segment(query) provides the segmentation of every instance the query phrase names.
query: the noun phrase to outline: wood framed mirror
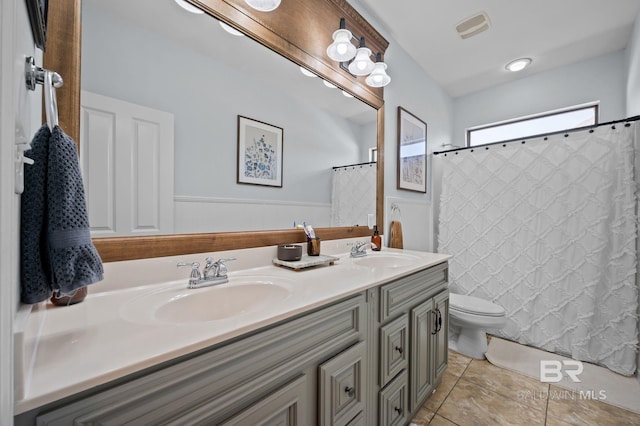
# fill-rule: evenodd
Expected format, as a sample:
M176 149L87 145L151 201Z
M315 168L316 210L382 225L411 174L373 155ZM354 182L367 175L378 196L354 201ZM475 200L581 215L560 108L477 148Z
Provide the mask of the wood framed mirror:
M388 44L346 1L332 0L315 1L311 0L285 1L275 12L265 13L254 11L241 0L189 0L213 17L230 25L277 53L329 81L374 108L377 112L376 216L376 223L381 230L383 222L384 109L383 90L369 87L364 83L364 78L355 78L329 59L324 52L341 17L346 17L348 29L367 38L367 45L383 54ZM246 232L222 232L133 237L100 238L93 241L105 262L255 247L305 241L302 230L284 230L266 230ZM60 72L66 82L58 91L59 120L63 129L78 142L80 137L81 0L51 0L49 8L49 31L44 67ZM370 236L372 231L365 226L316 229L318 236L324 239L333 239Z

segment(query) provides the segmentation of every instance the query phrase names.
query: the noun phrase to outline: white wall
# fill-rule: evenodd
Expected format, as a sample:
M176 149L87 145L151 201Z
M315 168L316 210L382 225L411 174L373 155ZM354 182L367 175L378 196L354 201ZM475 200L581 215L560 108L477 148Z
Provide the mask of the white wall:
M385 173L385 229L380 231L385 234L385 243L388 242L389 225L391 216L390 209L393 202L399 205L402 215L404 248L425 251L433 251L432 195L431 162L428 157L427 194L397 189L397 107L401 106L427 123L427 153L439 150L442 145L451 143L451 137L453 118L453 105L451 97L408 54L373 16L359 2L350 0L349 3L361 13L390 43L385 55L385 61L388 65L387 71L391 77L391 83L384 88L385 108L385 145L384 149Z
M600 121L605 122L625 118L625 80L626 76L624 51L618 51L587 60L530 76L454 99L454 116L453 143L457 145L465 145L466 128L472 127L557 109L594 101L600 101Z
M635 22L633 33L625 51L626 55L627 67L626 98L626 114L628 117L640 115L640 13Z
M24 80L24 61L26 56L34 56L37 65L42 65L42 52L34 47L25 1L3 0L0 4L0 142L0 218L0 348L0 425L12 424L14 400L22 388L19 372L14 372L14 360L19 363L13 352L20 345L14 345L14 327L21 327L16 315L19 304L19 266L20 198L15 192L14 160L16 153L16 144L30 141L35 132L41 126L41 89L31 92L26 90Z

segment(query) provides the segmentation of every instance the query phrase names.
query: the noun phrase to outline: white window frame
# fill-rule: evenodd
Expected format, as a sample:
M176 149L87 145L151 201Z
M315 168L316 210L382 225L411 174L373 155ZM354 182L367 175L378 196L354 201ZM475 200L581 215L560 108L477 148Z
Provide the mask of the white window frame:
M469 147L476 146L480 146L493 143L503 142L511 140L517 140L521 138L529 138L540 135L538 134L525 134L519 135L515 138L511 138L503 140L498 140L476 144L472 145L472 136L473 132L504 126L508 126L516 123L520 123L541 118L554 117L575 111L593 109L594 111L594 125L597 125L599 121L599 102L592 102L594 103L583 104L570 107L517 118L489 124L468 128L466 132L466 140L465 146ZM573 127L558 129L558 131L567 130L571 128L578 128L577 126Z

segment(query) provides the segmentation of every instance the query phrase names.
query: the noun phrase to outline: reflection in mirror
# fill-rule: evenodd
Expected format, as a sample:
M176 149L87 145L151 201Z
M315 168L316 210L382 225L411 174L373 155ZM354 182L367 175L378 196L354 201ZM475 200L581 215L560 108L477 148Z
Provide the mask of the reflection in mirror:
M305 221L319 227L367 224L375 212L375 166L348 168L367 176L361 190L348 178L338 191L332 190L337 172L332 167L369 161L369 151L377 145L376 110L355 99L344 96L339 89L328 89L319 78L304 76L298 66L248 38L233 36L225 32L213 17L187 13L170 0L108 1L82 0L82 73L81 154L94 237L251 230L291 228L294 221ZM282 180L282 188L237 183L238 115L283 129ZM347 218L342 212L354 208L354 203L334 202L334 207L342 206L339 214L332 210L332 198L339 196L353 201L362 210Z

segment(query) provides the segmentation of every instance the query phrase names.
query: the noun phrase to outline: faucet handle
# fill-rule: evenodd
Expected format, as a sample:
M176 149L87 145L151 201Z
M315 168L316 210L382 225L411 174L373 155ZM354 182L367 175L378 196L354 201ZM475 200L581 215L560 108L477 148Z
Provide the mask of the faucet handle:
M227 275L228 270L226 264L225 266L225 262L236 260L238 260L235 258L228 258L224 259L220 259L216 262L215 263L217 266L217 274L215 275L222 277Z
M191 272L190 277L193 280L197 280L201 278L201 274L199 270L200 264L199 262L188 263L184 262L180 262L175 265L179 268L187 267L191 267L192 268Z

